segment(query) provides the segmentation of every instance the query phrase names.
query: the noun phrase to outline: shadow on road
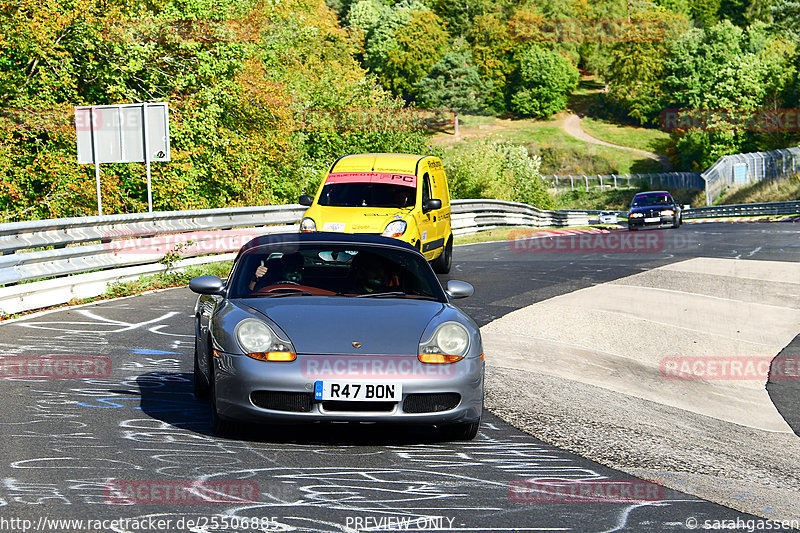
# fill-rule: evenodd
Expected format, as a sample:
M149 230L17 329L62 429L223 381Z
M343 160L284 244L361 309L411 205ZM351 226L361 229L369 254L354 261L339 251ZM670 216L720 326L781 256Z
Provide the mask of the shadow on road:
M229 438L245 441L329 445L398 445L441 442L442 436L435 428L428 426L391 425L368 423L315 423L293 424L257 424L246 422L241 424L240 430ZM140 375L136 380L141 396L141 409L146 415L173 426L213 436L210 425L210 404L194 397L192 373L150 372Z
M800 396L800 334L771 361L770 376L766 388L771 400L781 415L796 435L800 436L800 405L797 400Z

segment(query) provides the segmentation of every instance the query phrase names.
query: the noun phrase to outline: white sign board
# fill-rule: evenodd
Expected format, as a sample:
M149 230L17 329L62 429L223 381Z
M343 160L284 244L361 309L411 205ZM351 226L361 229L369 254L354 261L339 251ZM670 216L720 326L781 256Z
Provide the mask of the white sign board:
M145 162L147 175L148 211L153 211L150 163L154 161L170 162L170 149L168 104L164 102L91 106L75 107L75 120L77 143L77 156L79 164L94 164L97 190L98 215L102 215L100 172L100 163L126 163Z
M170 153L168 106L166 102L93 106L75 107L75 121L77 140L78 164L119 163L170 161Z

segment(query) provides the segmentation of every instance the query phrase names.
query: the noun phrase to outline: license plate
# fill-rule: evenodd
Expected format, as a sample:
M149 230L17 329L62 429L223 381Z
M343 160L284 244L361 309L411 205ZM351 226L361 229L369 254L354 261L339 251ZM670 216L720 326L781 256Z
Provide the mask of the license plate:
M336 232L343 232L345 229L346 223L341 223L327 222L323 224L323 231Z
M658 217L651 217L649 218L645 218L644 221L645 223L660 222L661 219Z
M402 384L395 382L383 382L379 383L371 382L338 381L334 380L320 380L315 382L315 400L322 400L370 401L400 401L402 398Z

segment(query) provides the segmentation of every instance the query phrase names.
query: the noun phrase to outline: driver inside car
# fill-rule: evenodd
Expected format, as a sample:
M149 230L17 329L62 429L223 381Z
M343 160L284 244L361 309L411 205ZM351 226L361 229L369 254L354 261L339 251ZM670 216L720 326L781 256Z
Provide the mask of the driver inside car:
M270 258L265 261L261 260L259 265L256 269L249 285L249 290L256 291L266 286L284 283L299 284L302 279L302 271L304 259L301 253L295 252L296 253L286 254L279 258Z
M355 274L355 288L358 293L363 294L369 294L400 289L400 278L396 271L384 260L376 256L360 254L353 263L352 268Z

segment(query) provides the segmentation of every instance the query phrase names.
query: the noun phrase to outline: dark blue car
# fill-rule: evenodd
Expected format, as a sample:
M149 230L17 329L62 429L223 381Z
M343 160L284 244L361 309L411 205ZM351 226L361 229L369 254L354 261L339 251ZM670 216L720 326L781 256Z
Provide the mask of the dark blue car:
M650 191L636 194L631 203L628 219L628 227L631 231L648 226L658 226L669 225L674 228L678 228L681 223L681 208L675 202L668 191Z

